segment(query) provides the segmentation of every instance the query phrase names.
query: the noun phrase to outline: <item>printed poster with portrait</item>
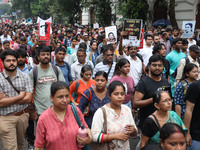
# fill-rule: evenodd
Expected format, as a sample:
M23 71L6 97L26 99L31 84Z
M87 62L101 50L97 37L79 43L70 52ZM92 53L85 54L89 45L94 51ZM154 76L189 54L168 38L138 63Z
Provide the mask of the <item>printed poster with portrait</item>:
M181 36L181 38L192 38L194 33L196 21L183 21L182 28L183 32L184 32Z
M37 21L39 28L39 40L48 41L49 41L51 32L51 28L52 18L50 17L49 19L45 20L44 20L39 17L38 17Z
M129 32L128 33L128 35L126 36L124 36L123 41L123 46L134 46L139 47L140 45L140 41L141 31L143 23L143 20L139 19L125 19L124 22L123 27L123 31Z
M117 31L116 26L108 26L110 27L105 27L105 31L106 37L108 40L107 44L108 42L108 44L112 43L116 43L117 41Z

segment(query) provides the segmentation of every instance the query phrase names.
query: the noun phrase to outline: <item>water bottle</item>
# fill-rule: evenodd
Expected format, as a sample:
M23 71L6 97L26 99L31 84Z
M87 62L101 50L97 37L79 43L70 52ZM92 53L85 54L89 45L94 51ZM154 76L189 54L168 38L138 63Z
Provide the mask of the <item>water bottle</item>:
M78 129L78 136L81 138L86 138L87 136L87 131L84 125L80 125L82 126ZM78 143L78 147L81 148L82 148L86 145L82 145Z

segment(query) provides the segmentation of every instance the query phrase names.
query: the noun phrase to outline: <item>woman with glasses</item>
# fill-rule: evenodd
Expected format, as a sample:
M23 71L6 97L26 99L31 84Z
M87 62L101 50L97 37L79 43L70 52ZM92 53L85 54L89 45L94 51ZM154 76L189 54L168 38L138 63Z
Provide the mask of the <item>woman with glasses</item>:
M184 119L185 110L186 108L186 104L184 100L184 98L186 94L187 90L191 83L192 83L197 80L198 76L199 72L198 74L198 69L197 65L190 63L188 64L184 67L184 68L181 81L177 84L174 95L175 110L178 115L183 119Z
M146 119L142 127L142 136L141 140L140 149L142 149L142 148L150 143L160 143L160 137L159 139L160 134L160 130L163 125L167 123L175 123L179 125L183 130L187 131L187 129L184 124L180 117L173 111L171 111L172 107L172 100L168 93L168 92L160 90L158 92L157 90L153 96L153 103L157 110Z

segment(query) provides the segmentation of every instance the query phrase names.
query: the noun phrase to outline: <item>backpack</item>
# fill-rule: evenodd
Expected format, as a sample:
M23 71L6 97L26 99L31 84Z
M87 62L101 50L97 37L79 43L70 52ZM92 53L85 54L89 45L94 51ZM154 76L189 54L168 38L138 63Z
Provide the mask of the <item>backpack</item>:
M189 64L190 62L189 58L187 57L185 57L186 64L185 65ZM179 67L177 67L174 72L173 74L175 79L177 75L177 68ZM198 56L197 60L200 65L200 58Z

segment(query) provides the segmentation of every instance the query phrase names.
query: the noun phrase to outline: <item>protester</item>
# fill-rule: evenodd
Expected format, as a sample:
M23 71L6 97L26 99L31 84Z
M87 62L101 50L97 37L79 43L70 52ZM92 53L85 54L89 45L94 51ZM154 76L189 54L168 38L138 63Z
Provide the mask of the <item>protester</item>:
M173 101L167 92L165 91L159 90L161 91L156 91L154 95L153 96L153 103L157 110L147 118L143 124L142 129L142 136L141 140L140 149L141 149L146 145L149 143L160 143L160 137L159 139L160 134L160 130L163 125L170 122L178 124L183 130L187 131L187 129L184 124L180 117L173 111L171 111L172 107L172 101Z
M92 62L95 67L95 62L96 58L101 54L97 51L97 41L91 41L90 44L90 51L92 52L89 53L90 59Z
M93 142L98 143L102 143L100 144L111 142L115 145L115 149L122 150L126 150L130 149L129 142L128 138L133 137L137 136L137 129L133 119L131 111L129 107L125 105L122 105L123 102L125 98L125 88L121 82L119 81L113 81L109 86L108 91L110 99L110 103L107 104L97 110L94 115L91 129L93 138ZM107 122L106 127L107 125L107 129L105 132L104 127L105 127L104 123ZM103 116L106 114L107 117ZM103 119L105 118L106 120Z
M55 60L53 61L53 65L54 64L60 68L67 84L67 85L71 85L73 81L71 74L71 68L70 64L64 61L65 57L66 51L64 48L60 47L59 47L55 49Z
M198 81L193 82L189 87L186 94L185 98L186 102L186 108L185 112L184 121L185 124L188 129L188 133L186 135L186 139L187 145L189 150L198 150L200 146L200 133L199 135L200 129L200 123L199 118L200 114L200 110L199 105L200 107L200 100L199 102L200 97L199 92L200 94L200 80L196 80Z
M64 150L72 150L78 149L76 150L81 150L78 146L77 144L85 145L91 142L92 141L92 137L91 132L86 123L80 110L77 108L78 115L83 126L84 125L86 129L87 127L87 136L86 138L82 138L77 136L79 127L76 120L71 107L70 104L69 89L66 83L66 82L59 81L57 82L52 83L51 88L51 93L50 98L53 104L52 106L42 113L38 120L36 134L35 146L35 150L42 150L46 149L51 150L59 149L59 150L63 149Z
M24 145L24 137L28 124L29 115L27 107L29 102L31 102L33 88L32 88L30 79L28 75L18 70L16 70L17 66L17 57L16 52L10 49L6 51L4 51L1 55L1 59L3 63L5 70L4 69L2 73L0 73L0 105L0 135L1 141L3 145L3 149L10 150L18 150L16 149L22 150Z
M119 47L119 51L120 57L127 58L125 59L129 60L130 64L130 71L128 75L130 75L133 79L136 87L140 79L143 72L145 72L144 69L145 67L143 61L142 56L140 57L137 52L137 47L133 46L129 46L128 49L129 56L128 56L122 51L122 47L123 43L122 44L123 38L123 36L127 34L123 32L121 32L121 37Z
M67 47L67 54L73 55L72 54L76 52L77 52L77 50L76 46L77 42L75 37L74 36L71 40L71 44L73 44L71 46Z
M171 52L166 56L166 58L169 62L170 66L170 76L169 76L171 87L172 97L174 97L174 84L176 75L176 71L175 71L179 64L180 60L186 57L186 55L182 52L181 51L182 43L182 39L178 38L177 38L173 40L172 44L172 48L173 48Z
M200 50L198 46L197 45L193 45L189 47L190 51L189 50L189 55L183 59L181 59L177 68L177 74L175 80L175 87L177 83L181 81L180 80L182 76L184 68L188 63L192 63L198 66L198 70L200 70L200 61L199 56ZM200 76L197 78L200 79Z
M141 54L143 58L145 67L147 66L149 62L149 58L152 56L153 46L152 47L153 41L153 36L149 34L148 33L145 37L145 45L142 47L144 48L139 50L139 54Z
M185 100L184 100L187 90L191 83L192 83L197 80L198 76L199 72L198 74L198 69L197 65L191 63L187 64L184 68L184 70L183 73L182 78L178 84L177 85L175 90L174 97L175 110L178 115L183 119L184 119L185 110L186 106Z
M96 73L96 72L101 71L105 71L108 75L108 82L109 82L113 75L116 63L116 62L113 61L113 57L114 53L113 47L106 45L107 46L103 46L103 61L97 64L94 69L93 72L93 78L94 76Z
M91 126L94 114L95 113L97 109L110 102L110 100L108 96L108 91L106 87L106 86L108 79L107 73L103 71L98 71L95 75L95 87L91 87L85 90L84 93L83 93L78 106L80 108L81 112L85 114L84 118L89 128L91 128Z
M161 129L160 132L160 139L162 150L186 150L186 143L185 136L186 138L185 132L180 126L174 123L169 123L165 124Z
M130 63L127 59L123 58L121 59L117 62L117 63L115 67L114 76L111 78L110 83L114 81L118 81L122 82L125 87L126 91L126 96L124 102L122 103L126 105L131 109L132 109L131 100L132 95L134 90L134 86L135 86L133 78L127 74L130 72Z
M40 116L45 110L49 108L52 104L49 97L50 93L50 89L51 83L58 81L65 81L62 72L59 67L55 66L55 64L53 68L53 64L49 63L50 61L50 51L49 47L45 46L44 47L40 47L38 50L38 59L40 62L40 64L36 66L37 71L34 71L34 67L29 73L29 75L31 79L32 84L34 87L35 88L34 101L37 111L37 112Z
M93 64L89 59L87 62L86 57L86 51L84 49L80 48L79 48L76 54L77 54L77 57L78 59L75 63L71 65L71 69L72 79L75 80L80 79L81 77L81 68L85 65L90 65L92 69L94 68Z
M163 57L164 63L164 68L162 76L163 75L167 80L168 78L168 80L170 83L169 79L170 69L170 65L168 60L166 58L165 60L166 54L166 48L164 44L162 43L160 44L158 44L153 47L153 52L151 53L155 54L160 55Z
M70 86L70 99L77 107L79 103L83 92L90 87L95 86L95 82L92 78L91 80L92 74L92 67L89 65L85 65L81 68L81 72L80 74L81 78L74 81ZM72 95L75 91L75 97Z
M139 127L141 128L146 118L154 112L155 112L156 109L153 103L153 94L158 90L163 88L169 90L170 88L170 86L167 79L161 76L164 67L163 63L163 59L162 56L158 55L154 55L150 57L149 62L149 72L150 72L149 76L147 76L141 79L138 84L136 88L135 93L133 98L133 102L132 107L135 108L140 108L139 114L140 112L140 118Z

